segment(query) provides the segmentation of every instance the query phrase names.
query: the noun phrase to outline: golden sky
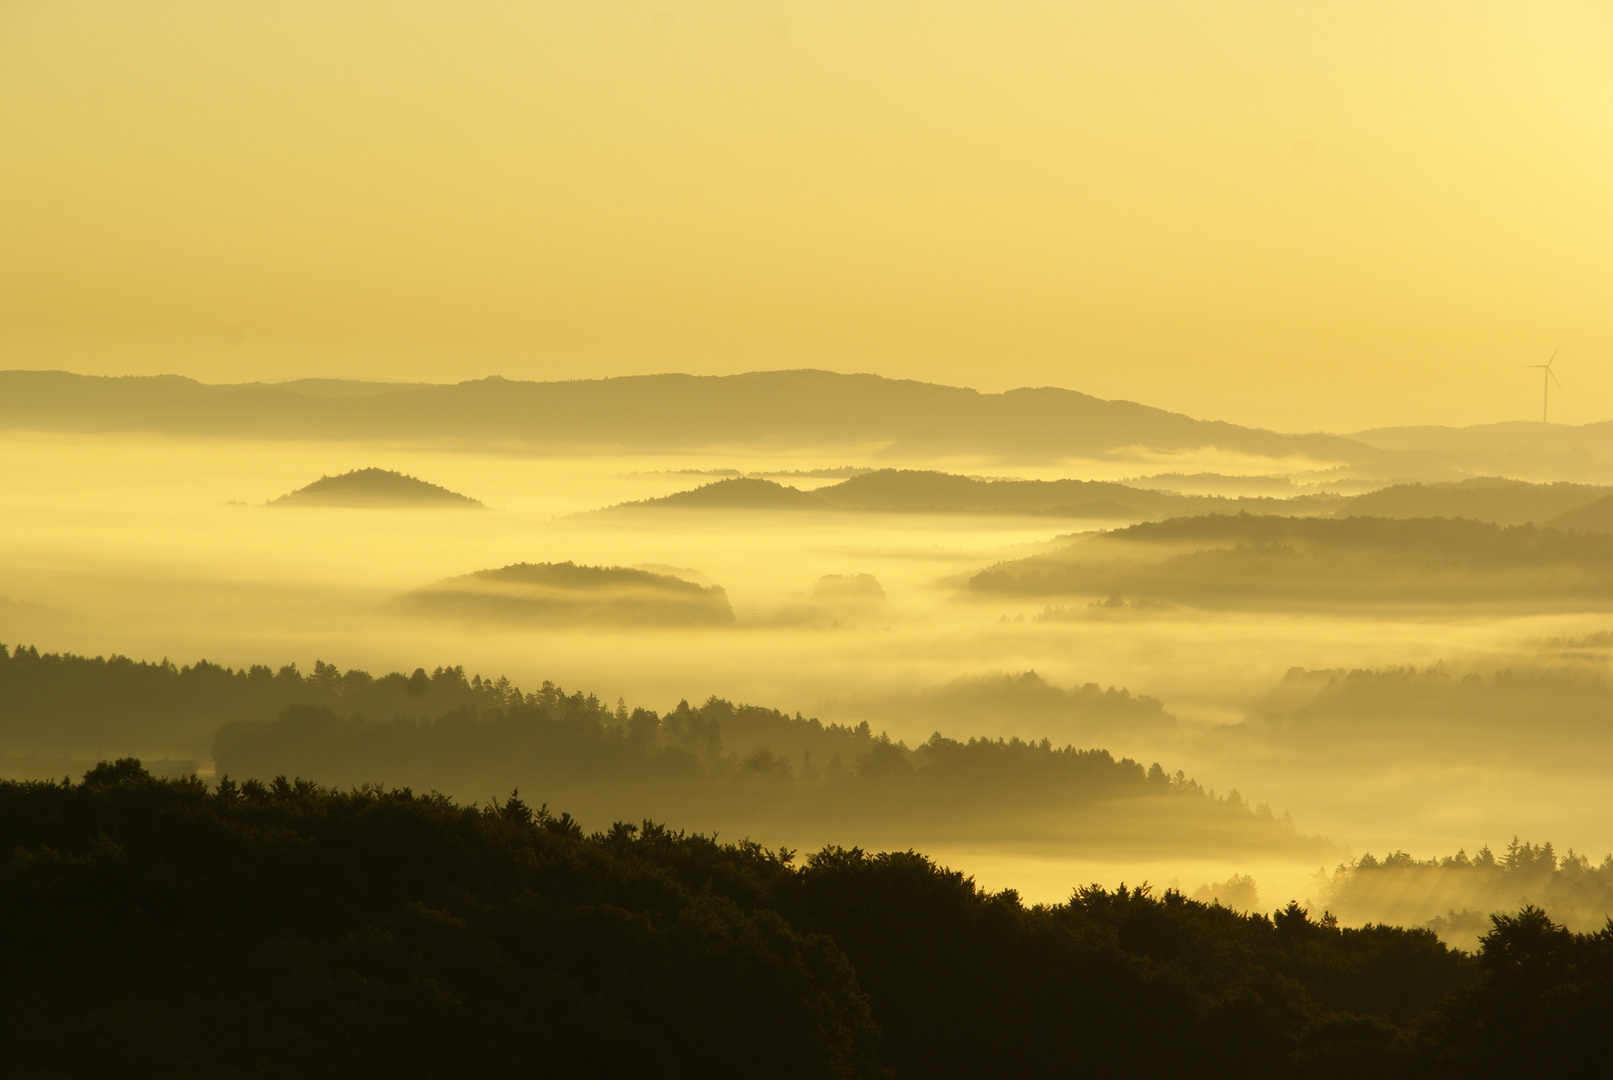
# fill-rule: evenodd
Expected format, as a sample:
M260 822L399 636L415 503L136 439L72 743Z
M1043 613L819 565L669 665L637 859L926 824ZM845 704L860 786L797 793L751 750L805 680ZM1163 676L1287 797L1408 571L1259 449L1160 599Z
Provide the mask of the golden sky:
M98 373L174 371L216 381L320 375L447 380L492 374L546 379L669 370L715 373L788 366L867 370L989 389L1045 383L1282 429L1539 418L1538 364L1561 342L1553 418L1580 423L1613 417L1613 3L1599 2L1263 2L976 2L492 3L0 0L0 367L59 367Z

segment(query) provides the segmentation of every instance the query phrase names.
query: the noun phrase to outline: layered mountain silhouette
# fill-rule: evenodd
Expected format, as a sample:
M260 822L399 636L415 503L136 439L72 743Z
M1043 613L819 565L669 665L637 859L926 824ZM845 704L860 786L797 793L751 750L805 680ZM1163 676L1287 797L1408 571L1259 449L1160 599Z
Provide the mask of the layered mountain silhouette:
M1285 497L1188 494L1109 481L984 479L935 471L882 469L808 492L767 479L738 477L713 482L690 490L613 509L724 509L1027 514L1090 520L1135 520L1217 513L1304 516L1407 518L1461 518L1504 525L1529 523L1613 529L1613 503L1582 521L1570 515L1613 494L1606 486L1567 483L1537 484L1491 477L1451 483L1397 484L1356 496L1319 494Z
M970 452L1029 458L1092 454L1127 446L1184 449L1212 446L1258 455L1352 462L1376 453L1362 443L1330 435L1290 435L1190 417L1126 401L1108 401L1062 388L1023 388L999 394L872 375L793 370L724 376L656 375L559 382L519 382L496 377L450 385L397 386L362 395L346 383L210 385L175 376L109 378L48 371L0 371L0 428L63 431L150 431L272 438L442 438L521 441L529 444L667 449L714 444L777 445L858 445L904 452Z
M1190 496L1131 487L1113 482L1070 480L989 480L927 470L878 470L809 492L767 479L746 477L723 479L683 492L615 507L610 510L719 509L1031 514L1080 519L1134 519L1194 513L1231 512L1293 513L1301 507L1320 511L1339 501L1338 497L1315 496L1286 500L1263 498L1230 499L1216 496Z
M323 476L317 481L271 501L271 506L314 506L384 508L486 508L480 502L446 488L397 472L373 467L353 471L337 476Z

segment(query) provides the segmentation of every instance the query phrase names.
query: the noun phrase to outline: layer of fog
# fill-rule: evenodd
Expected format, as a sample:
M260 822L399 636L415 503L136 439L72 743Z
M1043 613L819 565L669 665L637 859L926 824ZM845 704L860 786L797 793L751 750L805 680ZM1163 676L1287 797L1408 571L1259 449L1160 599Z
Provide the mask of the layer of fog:
M543 680L661 710L713 695L887 728L893 738L1016 734L1104 745L1117 754L1185 769L1205 785L1291 812L1299 829L1336 840L1343 855L1403 848L1424 856L1505 843L1515 833L1593 853L1613 849L1613 814L1593 780L1523 761L1460 762L1432 752L1342 772L1328 759L1230 749L1210 729L1244 721L1290 670L1453 664L1489 671L1539 657L1538 641L1603 630L1607 617L1575 610L1501 616L1469 612L1207 613L1189 608L1093 607L1083 597L1050 614L1042 601L968 598L961 583L986 564L1046 550L1058 529L1043 519L914 515L677 514L639 522L591 519L584 511L686 489L701 481L681 470L729 469L773 475L863 463L854 449L773 455L719 450L677 458L539 458L451 448L8 435L0 441L12 466L0 488L0 640L58 650L241 665L324 660L378 672L451 663L533 687ZM597 565L673 567L727 590L737 619L732 627L627 632L584 628L482 628L395 616L386 606L397 595L447 577L520 562L569 561ZM1059 898L1080 881L1176 881L1188 890L1252 873L1268 906L1311 895L1316 866L1220 860L1208 852L1200 865L1130 863L1063 850L937 849L991 886L1014 886L1033 899ZM1169 730L1086 732L1035 716L937 715L911 706L955 679L1032 671L1052 687L1113 686L1157 698L1179 726ZM493 513L265 508L263 501L322 476L373 465L403 471L482 500ZM1119 479L1146 471L1280 473L1297 464L1176 457L1169 460L1119 460L1018 473L1037 478ZM817 584L828 576L871 575L885 598L847 604ZM996 476L991 461L910 464Z

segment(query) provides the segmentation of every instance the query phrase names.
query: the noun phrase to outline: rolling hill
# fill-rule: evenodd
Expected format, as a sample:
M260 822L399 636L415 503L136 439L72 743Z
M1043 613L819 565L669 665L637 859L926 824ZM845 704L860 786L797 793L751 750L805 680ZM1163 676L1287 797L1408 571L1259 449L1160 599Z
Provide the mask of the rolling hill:
M444 508L485 509L483 503L442 487L398 472L371 467L353 471L337 476L323 476L319 480L271 501L270 506L307 506L385 508Z
M1243 515L1207 515L1150 522L1081 538L1056 551L991 566L970 578L969 590L981 596L1121 596L1213 607L1254 607L1326 604L1510 604L1550 610L1603 610L1613 603L1613 536L1524 526L1508 527L1462 519L1313 518Z

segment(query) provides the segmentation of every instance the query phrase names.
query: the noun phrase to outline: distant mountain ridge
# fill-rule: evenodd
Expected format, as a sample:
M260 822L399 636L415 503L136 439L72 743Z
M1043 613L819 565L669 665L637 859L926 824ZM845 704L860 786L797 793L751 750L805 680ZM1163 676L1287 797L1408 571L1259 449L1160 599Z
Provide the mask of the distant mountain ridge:
M1028 514L1075 518L1139 518L1217 512L1293 513L1322 512L1345 501L1341 497L1308 495L1281 500L1267 497L1233 498L1191 495L1137 488L1114 482L1073 480L987 480L930 470L880 469L808 492L770 480L758 478L727 478L663 497L606 508L610 511L677 509L694 510L780 510L924 513L977 513Z
M1076 457L1135 445L1170 450L1212 447L1262 456L1353 462L1378 452L1355 440L1324 434L1292 435L1195 418L1127 401L1110 401L1062 388L1022 388L999 394L873 375L793 369L716 377L669 374L558 382L520 382L494 377L448 385L405 386L362 395L314 384L205 384L177 376L99 377L52 371L0 371L0 428L83 432L138 431L265 438L442 438L558 445L669 449L716 444L781 445L861 444L912 452L973 452L1023 458Z
M1076 519L1138 519L1211 514L1407 518L1460 518L1505 525L1536 523L1608 530L1613 527L1613 512L1606 508L1585 518L1568 517L1613 495L1608 487L1569 483L1533 484L1489 476L1453 483L1397 484L1359 495L1304 494L1287 497L1196 495L1106 481L1060 480L988 480L930 470L881 469L807 492L763 478L729 478L660 498L608 508L612 510L717 509L1029 514Z

